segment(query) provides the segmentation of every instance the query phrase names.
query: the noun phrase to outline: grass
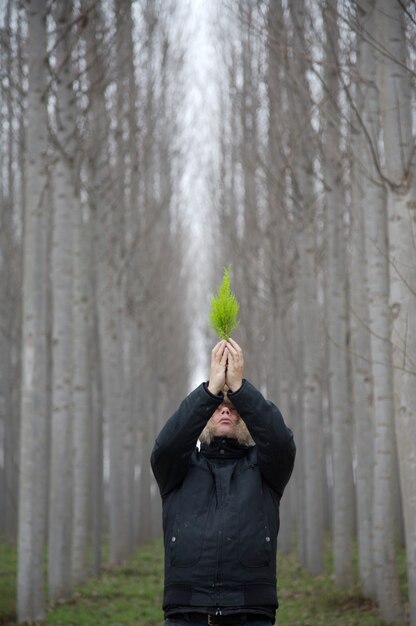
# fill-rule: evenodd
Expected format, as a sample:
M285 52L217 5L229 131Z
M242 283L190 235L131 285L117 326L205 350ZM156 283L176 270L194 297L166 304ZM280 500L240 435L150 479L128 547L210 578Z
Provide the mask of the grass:
M44 625L65 626L156 626L163 624L162 597L163 556L161 541L143 547L122 567L115 568L105 567L100 579L91 579L84 585L75 591L73 599L69 602L60 604L48 610ZM15 613L16 594L15 589L16 567L16 550L8 544L0 543L0 626L13 626L17 625Z
M291 556L279 557L278 591L280 607L277 614L276 625L281 626L383 626L384 622L379 617L376 605L370 600L364 598L360 592L358 582L352 589L346 590L336 585L330 570L330 557L327 558L327 566L325 575L312 577L296 562L295 557Z
M100 579L92 579L76 591L72 600L48 610L44 625L65 626L161 626L164 618L161 609L162 597L163 555L161 542L157 541L141 548L122 568L105 568ZM277 616L277 626L380 626L384 624L379 618L374 604L361 596L358 585L349 591L337 587L331 575L330 555L328 550L327 571L325 575L313 578L296 562L294 556L280 556L278 582L280 606ZM15 615L15 599L16 555L14 547L0 542L0 626L16 626ZM401 583L405 592L405 574L401 566Z

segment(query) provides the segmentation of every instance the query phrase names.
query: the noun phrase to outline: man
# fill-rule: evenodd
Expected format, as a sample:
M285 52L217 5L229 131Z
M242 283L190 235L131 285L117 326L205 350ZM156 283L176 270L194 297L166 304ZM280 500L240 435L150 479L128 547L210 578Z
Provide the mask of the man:
M186 626L202 624L223 624L267 626L273 623L277 606L276 583L276 548L279 525L279 502L293 469L295 450L292 432L287 428L278 409L247 381L243 378L244 362L242 349L233 339L218 342L212 351L209 383L202 384L187 396L158 435L152 454L152 467L162 495L165 554L165 584L163 605L166 623ZM195 446L199 437L201 441L200 450ZM228 387L226 399L222 391Z

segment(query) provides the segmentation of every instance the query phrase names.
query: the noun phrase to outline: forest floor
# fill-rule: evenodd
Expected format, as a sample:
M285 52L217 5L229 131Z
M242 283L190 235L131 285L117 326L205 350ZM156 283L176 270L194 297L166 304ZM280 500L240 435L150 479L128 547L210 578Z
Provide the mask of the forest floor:
M162 599L163 555L161 542L157 541L140 548L124 566L117 568L105 568L100 579L92 579L76 591L73 600L48 610L45 625L64 626L160 626L164 623L161 608ZM281 607L278 611L276 625L281 626L381 626L385 623L378 617L377 610L372 602L363 598L357 588L347 591L336 586L330 572L330 556L328 552L327 563L327 574L313 578L295 562L295 556L279 556L278 588ZM0 626L16 626L15 609L16 554L14 548L0 541ZM404 597L406 593L405 566L401 558L399 564L401 581Z

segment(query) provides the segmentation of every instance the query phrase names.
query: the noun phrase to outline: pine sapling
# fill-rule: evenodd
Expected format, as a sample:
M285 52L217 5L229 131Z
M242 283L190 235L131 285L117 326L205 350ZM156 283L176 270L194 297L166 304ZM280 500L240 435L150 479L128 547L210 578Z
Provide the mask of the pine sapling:
M211 327L218 335L220 339L229 340L231 333L238 327L240 322L237 318L239 310L239 303L235 295L230 288L230 282L231 264L224 269L222 281L220 286L216 295L212 296L211 301L211 308L209 316L209 322Z

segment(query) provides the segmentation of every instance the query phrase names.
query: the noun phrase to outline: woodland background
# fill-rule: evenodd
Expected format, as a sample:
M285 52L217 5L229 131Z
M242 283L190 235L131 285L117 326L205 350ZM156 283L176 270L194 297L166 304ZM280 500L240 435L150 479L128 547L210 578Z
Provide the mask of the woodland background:
M280 406L295 435L298 451L295 474L282 502L281 552L296 548L299 561L315 576L323 572L325 537L331 536L335 581L346 589L353 583L353 546L358 546L361 593L377 602L384 621L416 624L416 188L415 124L416 8L410 0L241 0L216 2L160 0L3 0L0 6L0 357L0 535L18 547L17 613L19 621L43 620L46 604L72 598L74 586L102 570L103 546L108 541L110 564L121 564L138 546L160 535L160 499L148 465L155 434L185 394L208 375L208 356L215 339L208 329L209 298L229 262L233 268L233 287L241 303L241 325L235 336L246 352L246 376ZM399 594L396 555L405 550L409 594L404 604Z

